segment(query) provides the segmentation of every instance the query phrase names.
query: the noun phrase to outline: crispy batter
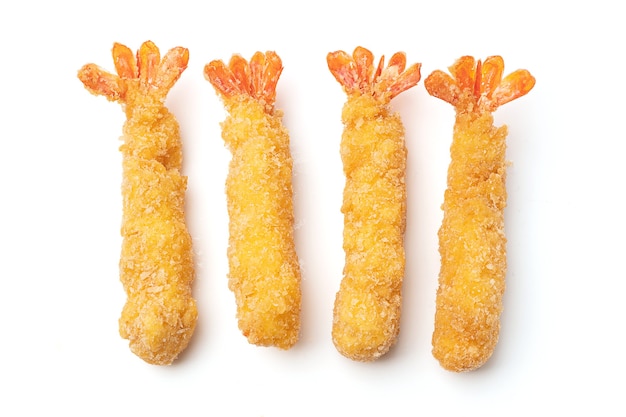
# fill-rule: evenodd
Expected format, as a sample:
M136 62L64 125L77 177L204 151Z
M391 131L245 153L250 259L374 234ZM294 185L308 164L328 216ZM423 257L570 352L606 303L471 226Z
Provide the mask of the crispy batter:
M473 370L483 365L493 353L498 340L506 271L506 240L504 230L504 211L507 196L505 187L506 167L505 155L507 127L494 128L492 113L498 106L525 94L532 88L535 79L525 71L518 71L501 81L504 62L500 57L489 57L483 65L479 60L475 65L473 57L462 57L450 69L454 78L437 70L424 81L429 94L449 102L456 107L456 115L448 176L448 182L443 205L444 217L439 233L441 265L436 303L435 326L433 336L433 355L445 369L458 372Z
M418 63L403 73L406 61L403 53L393 55L387 68L383 70L383 59L375 71L372 53L363 48L357 48L352 57L341 51L329 54L328 63L331 71L349 96L342 113L344 128L341 144L341 155L346 178L342 211L344 215L343 246L346 258L343 277L335 301L332 334L333 342L340 353L353 360L366 361L375 360L387 352L398 338L401 307L401 292L405 263L404 241L406 210L406 150L403 126L399 115L390 111L389 102L394 96L418 83L420 76Z
M229 115L222 124L222 136L232 155L226 182L226 190L229 219L229 287L235 294L239 327L250 343L288 349L296 343L299 337L301 300L300 271L293 234L294 216L292 181L292 162L288 133L281 120L282 113L274 109L275 86L283 66L275 53L255 54L249 64L236 54L227 68L221 61L213 61L205 67L205 75L222 97Z
M123 145L119 148L123 156L123 215L121 232L123 239L120 263L120 278L128 297L119 322L119 330L122 337L129 340L131 350L148 363L162 365L170 364L188 344L195 328L197 317L196 303L191 294L191 287L194 277L191 238L185 225L184 200L187 178L181 175L182 153L178 123L164 105L165 96L187 66L188 52L183 48L173 48L161 61L157 46L148 41L141 46L136 61L131 51L123 45L114 44L113 55L118 75L111 74L92 64L87 65L80 70L78 76L90 92L121 103L127 116L124 126Z

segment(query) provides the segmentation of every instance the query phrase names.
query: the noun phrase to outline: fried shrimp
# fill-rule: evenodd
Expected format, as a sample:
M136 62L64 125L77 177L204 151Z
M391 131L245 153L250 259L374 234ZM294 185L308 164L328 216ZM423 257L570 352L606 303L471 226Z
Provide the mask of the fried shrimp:
M292 160L288 133L282 122L282 112L274 108L277 82L282 71L282 62L275 52L256 52L249 62L238 55L233 55L227 67L221 60L211 61L204 69L205 78L211 83L222 100L229 115L221 125L223 138L232 155L226 182L226 190L229 219L229 287L235 295L239 328L251 344L289 349L299 338L301 304L300 271L294 240L294 211L292 195Z
M342 209L344 216L343 246L345 253L344 274L335 300L332 339L339 352L350 359L361 361L372 361L386 353L395 342L398 334L401 308L401 290L405 266L404 238L406 211L406 187L405 183L407 150L405 145L404 130L399 114L392 112L389 103L395 96L417 84L420 79L420 63L406 69L406 55L400 52L393 55L385 68L383 56L375 68L372 53L365 48L357 47L352 56L342 51L328 53L327 60L329 69L349 97L343 108L342 119L344 126L340 149L346 179Z
M494 127L492 113L501 105L529 93L536 81L527 70L518 70L503 78L504 62L500 56L489 57L483 63L465 55L449 68L451 76L441 71L434 71L425 81L425 87L430 94L455 106L456 114L447 183L443 206L444 217L439 233L441 265L436 303L435 327L432 340L434 356L445 369L458 372L479 368L490 358L498 341L506 270L506 240L504 230L504 211L507 196L505 187L506 165L505 158L507 127Z
M185 223L184 200L187 178L181 175L182 153L178 122L164 105L165 97L187 66L188 50L181 47L173 48L162 59L156 45L149 41L141 45L136 58L130 49L118 43L114 45L112 53L117 75L108 72L93 64L86 65L78 71L78 77L92 94L105 96L108 100L120 102L126 115L121 148L123 159L123 214L121 232L123 239L120 263L120 278L128 297L119 320L119 330L122 337L129 340L130 349L147 363L161 365L171 364L187 346L194 331L197 318L197 308L191 293L191 286L194 279L191 238Z

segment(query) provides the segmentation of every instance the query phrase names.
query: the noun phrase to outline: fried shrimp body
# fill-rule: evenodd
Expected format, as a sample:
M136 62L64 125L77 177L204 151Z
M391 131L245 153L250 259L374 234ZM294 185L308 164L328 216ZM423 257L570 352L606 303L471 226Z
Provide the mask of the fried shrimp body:
M256 52L249 62L237 54L232 57L228 66L218 59L205 66L204 75L223 100L228 116L222 124L222 136L232 156L226 181L226 190L229 219L229 287L235 295L239 328L251 344L289 349L299 338L301 304L300 269L294 243L294 215L292 183L292 161L288 132L282 123L282 112L274 108L276 86L282 70L282 62L275 52Z
M484 62L465 55L449 68L451 76L441 71L434 71L425 81L425 87L430 94L452 104L456 111L450 162L443 206L444 218L438 234L441 265L436 303L435 327L432 340L434 356L446 370L460 372L479 368L490 358L498 341L506 270L506 241L504 229L504 211L507 195L505 185L506 169L505 152L506 126L494 127L492 114L499 106L524 95L532 89L536 80L525 70L515 71L503 79L504 62L500 56L489 57Z
M171 364L187 346L194 331L197 318L196 301L192 298L191 287L194 277L191 238L185 223L184 200L187 178L181 175L182 155L181 140L177 121L164 105L166 95L185 69L188 61L188 50L181 47L171 49L162 59L156 45L149 41L142 44L135 57L130 49L116 42L112 50L117 76L93 64L85 65L77 75L90 92L121 104L126 114L121 147L123 158L123 214L121 232L123 239L120 263L120 278L128 297L119 320L119 330L122 337L129 340L130 349L147 363L161 365Z
M342 355L357 361L372 361L386 353L395 342L398 335L401 307L401 292L405 266L404 238L406 213L406 150L403 126L399 114L392 112L389 105L392 98L417 84L420 79L420 64L415 64L405 70L406 62L405 54L400 52L393 55L386 68L382 56L377 67L373 66L373 54L365 48L357 47L352 56L342 51L328 53L327 60L330 71L343 88L348 97L341 114L344 127L340 149L346 182L344 190L342 210L344 217L343 246L345 254L343 277L335 300L332 333L333 343Z

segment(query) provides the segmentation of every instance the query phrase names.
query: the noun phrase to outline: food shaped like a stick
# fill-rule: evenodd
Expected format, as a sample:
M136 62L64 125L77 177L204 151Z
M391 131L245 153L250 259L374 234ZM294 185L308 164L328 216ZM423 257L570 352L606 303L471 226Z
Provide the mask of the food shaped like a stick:
M483 62L465 55L449 68L451 76L441 71L434 71L425 81L425 87L430 94L453 105L456 111L450 162L443 206L444 217L439 233L441 265L436 303L435 327L432 340L434 356L445 369L458 372L473 370L483 365L491 356L498 341L506 270L506 243L503 214L507 197L505 185L506 167L505 158L507 127L494 127L492 114L498 107L529 92L536 82L527 70L518 70L503 78L504 62L500 56L491 56Z
M399 115L391 110L390 102L395 96L417 84L420 79L420 64L415 64L405 70L407 57L401 52L394 54L385 68L383 56L375 68L373 54L365 48L357 47L351 56L343 51L328 53L327 60L330 71L342 86L348 97L342 111L343 131L340 149L345 177L345 184L342 209L344 216L343 246L345 254L343 277L335 300L332 333L333 342L340 353L349 358L360 361L372 361L386 353L395 342L399 333L401 306L401 293L405 267L404 239L406 211L406 187L405 183L407 150L405 145L404 128Z
M232 155L226 182L227 205L229 217L229 287L235 295L239 328L251 344L289 349L299 338L301 304L300 271L294 240L294 215L292 183L292 161L288 132L282 123L282 112L274 108L277 82L282 71L282 62L275 52L256 52L249 62L238 55L233 55L227 67L220 59L205 65L204 75L221 97L229 115L221 125L223 138Z
M194 274L191 238L185 223L184 200L187 178L181 175L182 153L178 122L164 105L165 97L187 66L188 50L181 47L174 48L161 58L158 48L148 40L140 46L136 58L127 46L116 43L112 50L117 76L93 64L85 65L78 73L79 78L90 92L121 104L126 116L120 150L123 156L123 215L121 232L123 239L120 263L120 276L128 298L119 321L119 330L122 337L129 340L131 350L148 363L161 365L170 364L188 344L196 326L197 310L191 291Z

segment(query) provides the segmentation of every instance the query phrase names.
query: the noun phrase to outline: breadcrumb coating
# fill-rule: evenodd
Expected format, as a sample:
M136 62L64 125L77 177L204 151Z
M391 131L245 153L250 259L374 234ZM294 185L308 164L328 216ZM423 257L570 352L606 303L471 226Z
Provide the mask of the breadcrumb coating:
M448 172L448 184L443 203L444 218L439 232L441 265L436 303L435 329L433 336L433 354L445 369L460 371L475 369L484 364L493 352L498 340L506 271L506 240L504 230L504 211L507 196L505 186L506 172L505 151L506 127L494 128L491 113L476 114L459 114L455 123L453 143L451 147L451 161Z
M229 287L235 295L239 328L251 344L289 349L298 341L300 328L301 292L301 275L294 239L294 214L292 180L292 161L288 131L282 123L282 113L273 108L275 85L282 68L278 56L268 51L266 55L257 52L249 64L239 56L234 56L229 69L220 61L213 61L204 72L222 98L229 115L222 124L222 136L232 156L226 181L226 191L229 220ZM219 87L230 81L242 88L226 92ZM249 73L231 71L235 67ZM273 85L268 88L268 77ZM265 75L256 77L257 71ZM255 86L254 79L262 84Z
M183 48L173 48L161 60L157 46L148 41L143 44L137 54L137 62L130 50L121 44L114 44L113 55L118 75L111 74L92 64L88 64L79 71L79 77L89 91L121 103L127 118L124 127L123 143L120 148L123 158L123 181L122 185L123 211L121 233L123 238L120 262L120 278L128 297L119 320L119 332L122 337L129 340L130 349L149 364L170 365L187 346L195 329L197 314L196 302L192 297L191 290L194 274L191 238L185 223L184 202L187 178L180 173L182 162L182 147L178 123L164 105L165 96L188 64L188 51Z
M356 360L367 361L376 359L388 351L398 338L401 307L401 290L405 264L404 239L406 211L406 188L405 179L407 151L404 140L404 130L399 116L392 113L387 105L379 103L371 96L364 95L350 98L344 106L343 119L345 126L341 144L341 154L346 178L342 210L344 218L343 246L346 256L343 279L336 297L332 334L335 345L343 355Z

